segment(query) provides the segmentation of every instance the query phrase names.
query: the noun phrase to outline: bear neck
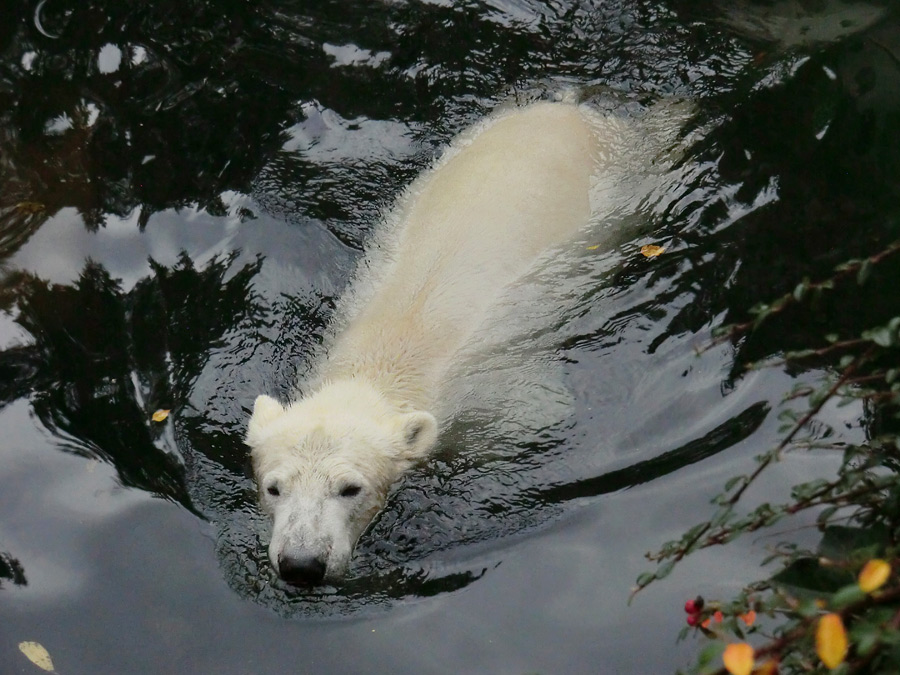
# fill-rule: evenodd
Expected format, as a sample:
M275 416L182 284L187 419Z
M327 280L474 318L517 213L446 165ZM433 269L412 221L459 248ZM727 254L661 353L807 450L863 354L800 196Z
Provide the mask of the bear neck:
M305 398L306 403L311 403L316 409L329 410L341 410L359 417L381 418L386 419L398 414L422 409L408 401L384 395L384 385L359 376L352 376L347 378L330 379L323 381L312 394Z
M437 396L437 392L453 353L458 349L461 336L451 326L441 331L426 328L421 324L411 326L409 322L394 322L374 319L357 322L338 339L331 349L320 373L320 380L326 382L351 381L369 386L401 413L416 410L432 412Z

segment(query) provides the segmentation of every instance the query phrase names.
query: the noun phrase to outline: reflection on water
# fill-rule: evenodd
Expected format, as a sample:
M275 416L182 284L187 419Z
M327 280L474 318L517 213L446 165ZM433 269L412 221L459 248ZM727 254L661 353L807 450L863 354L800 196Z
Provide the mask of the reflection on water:
M900 17L884 3L841 3L837 32L832 3L744 2L720 6L681 2L482 2L442 3L162 1L139 7L108 1L48 0L9 7L0 34L0 410L25 402L58 451L108 463L119 484L162 497L215 524L217 553L230 588L279 614L333 616L492 583L509 549L583 513L629 524L627 493L647 484L662 505L688 472L703 488L716 489L720 475L768 445L777 426L768 413L801 372L741 376L738 364L805 343L826 317L852 333L896 306L897 292L887 279L874 277L865 303L835 293L809 314L795 314L740 343L694 355L712 326L739 319L760 299L789 291L803 275L818 279L838 261L873 251L898 236ZM639 216L600 223L512 296L447 389L453 416L435 460L407 475L361 542L347 585L313 592L292 591L273 578L260 543L265 524L257 509L241 437L252 399L261 390L287 398L298 373L307 368L378 215L454 134L499 104L573 88L637 106L668 95L689 96L698 106L694 138L677 175ZM0 593L30 592L37 564L25 528L0 518ZM851 438L866 431L864 412L852 408L833 414L834 432ZM802 41L780 23L781 9L811 27ZM653 548L659 532L642 532L619 547ZM651 262L637 253L646 242L666 245L666 254ZM0 469L0 495L17 480L15 468ZM148 422L157 407L174 411L165 425ZM590 651L598 636L586 634L572 649Z

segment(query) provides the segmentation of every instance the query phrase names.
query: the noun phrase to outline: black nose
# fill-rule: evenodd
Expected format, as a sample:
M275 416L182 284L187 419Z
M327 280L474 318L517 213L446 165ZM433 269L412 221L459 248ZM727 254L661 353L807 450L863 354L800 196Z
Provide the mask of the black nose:
M278 573L283 580L293 585L313 585L320 584L324 579L326 568L325 562L318 558L312 556L304 557L300 556L296 557L282 554L278 560Z

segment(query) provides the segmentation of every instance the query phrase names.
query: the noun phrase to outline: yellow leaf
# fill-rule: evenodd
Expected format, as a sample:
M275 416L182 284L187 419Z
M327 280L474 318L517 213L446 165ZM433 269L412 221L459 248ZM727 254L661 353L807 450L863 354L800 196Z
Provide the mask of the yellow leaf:
M33 664L42 669L49 672L54 672L54 667L49 653L41 644L31 641L19 642L18 648Z
M662 254L666 249L663 247L652 245L643 245L640 250L641 254L647 257L656 257Z
M843 662L848 650L848 644L847 635L840 615L833 612L822 617L819 621L816 633L816 652L825 666L831 669L835 668Z
M732 675L750 675L754 666L754 650L748 643L735 643L727 646L723 654L723 661L725 669Z
M890 564L881 559L873 559L868 561L859 574L858 581L860 589L866 593L871 593L884 585L890 576L891 570Z
M43 203L32 201L24 201L18 203L15 208L22 213L29 215L33 215L44 211L46 207Z
M169 409L160 409L153 413L152 418L153 422L161 422L167 419L169 415L170 411Z
M598 249L600 245L598 244L596 245L592 245L587 247L587 250L596 250Z

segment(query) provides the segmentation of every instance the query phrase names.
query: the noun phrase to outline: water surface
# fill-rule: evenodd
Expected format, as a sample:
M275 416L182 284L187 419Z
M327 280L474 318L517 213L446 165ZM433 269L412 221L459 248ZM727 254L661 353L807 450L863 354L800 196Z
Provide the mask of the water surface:
M61 673L509 672L626 673L670 672L692 660L696 642L675 643L686 597L728 594L763 573L757 563L785 529L694 556L627 606L630 587L648 564L642 556L709 514L709 497L778 439L778 401L797 380L819 374L772 369L743 376L736 364L801 344L826 321L860 329L899 299L892 279L873 276L872 294L848 308L846 297L752 339L696 353L716 325L745 318L748 306L790 290L804 276L820 278L846 257L872 253L897 237L900 17L884 3L730 3L698 9L690 2L238 2L181 0L144 7L123 3L44 0L8 10L0 34L0 470L0 660L3 672L34 672L16 646L27 639L45 645ZM624 115L665 96L690 97L698 105L678 178L639 216L601 222L521 287L452 384L458 407L435 458L406 476L362 542L345 586L300 593L277 582L264 556L264 521L257 511L241 434L256 393L284 396L308 366L379 214L453 135L500 104L574 88L619 105ZM749 502L784 499L791 484L833 471L839 457L793 454L748 496ZM860 441L870 423L863 409L828 409L822 434ZM638 254L647 242L666 246L665 255L649 261ZM164 424L149 421L160 407L173 411ZM790 534L815 543L814 529Z

